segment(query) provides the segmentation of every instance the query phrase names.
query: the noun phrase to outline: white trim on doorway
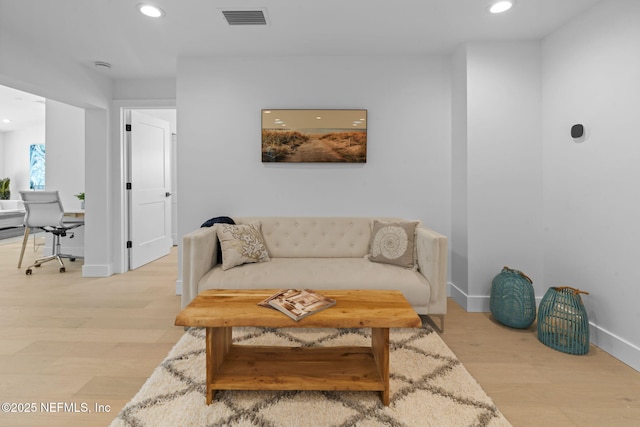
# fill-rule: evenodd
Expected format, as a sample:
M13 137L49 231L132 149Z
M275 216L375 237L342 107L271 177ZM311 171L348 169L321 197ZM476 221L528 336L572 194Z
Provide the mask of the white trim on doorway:
M117 170L113 170L113 189L114 211L117 215L113 222L114 232L114 244L113 249L114 273L125 273L128 269L128 254L126 246L128 232L127 228L128 216L127 212L126 175L126 111L141 109L177 109L175 99L159 99L157 100L121 100L113 101L113 107L117 114L113 121L113 134L119 136L118 144L114 144L112 155L114 159L119 159Z

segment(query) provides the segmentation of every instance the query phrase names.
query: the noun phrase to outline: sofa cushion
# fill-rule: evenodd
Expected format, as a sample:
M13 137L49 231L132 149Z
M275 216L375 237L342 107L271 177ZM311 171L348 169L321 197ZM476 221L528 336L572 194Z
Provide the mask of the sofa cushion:
M342 218L332 217L233 217L236 223L241 224L259 220L262 225L262 232L270 258L322 257L321 258L345 257L363 258L369 251L372 219L361 217L346 217Z
M221 224L218 226L217 233L221 246L222 252L222 269L227 270L233 267L247 263L265 262L270 260L260 229L260 222L254 222L249 224L237 225Z
M408 268L415 268L415 231L418 221L383 222L375 219L373 223L371 239L371 251L370 260L375 262L392 264Z
M427 305L431 295L431 287L427 279L419 272L389 264L374 263L362 258L273 258L267 263L251 264L225 271L218 264L203 276L198 285L198 293L208 289L269 289L292 288L327 289L365 289L400 290L413 305Z

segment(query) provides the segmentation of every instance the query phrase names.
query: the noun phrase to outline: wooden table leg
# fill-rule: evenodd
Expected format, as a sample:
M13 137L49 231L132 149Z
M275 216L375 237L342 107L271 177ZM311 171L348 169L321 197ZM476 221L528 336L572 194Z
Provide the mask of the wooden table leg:
M388 406L390 402L389 375L389 328L372 328L372 350L378 369L386 388L382 392L382 400L384 405Z
M211 404L215 396L215 391L212 386L217 372L232 344L232 327L221 327L219 328L206 328L206 401L207 405Z
M27 244L30 231L30 227L25 226L25 230L24 233L22 246L18 264L18 268L21 268L22 263L25 250Z

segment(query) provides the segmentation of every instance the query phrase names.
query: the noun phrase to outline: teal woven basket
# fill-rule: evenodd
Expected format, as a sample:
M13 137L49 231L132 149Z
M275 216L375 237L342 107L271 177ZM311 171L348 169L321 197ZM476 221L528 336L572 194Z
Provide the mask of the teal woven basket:
M539 341L552 348L569 354L580 355L589 353L589 325L587 313L579 293L587 294L589 293L569 287L553 287L548 289L541 302L539 307L537 328Z
M536 306L534 289L532 285L532 280L526 275L520 271L511 269L505 266L499 274L493 279L492 283L490 301L490 310L496 320L504 325L515 328L528 328L534 321L536 317Z

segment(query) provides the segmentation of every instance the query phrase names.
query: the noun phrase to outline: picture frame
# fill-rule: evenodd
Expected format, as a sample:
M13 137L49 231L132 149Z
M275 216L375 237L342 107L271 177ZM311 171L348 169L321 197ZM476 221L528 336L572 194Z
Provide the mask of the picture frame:
M367 109L261 109L261 115L262 143L261 144L262 162L311 163L366 163L367 145Z

